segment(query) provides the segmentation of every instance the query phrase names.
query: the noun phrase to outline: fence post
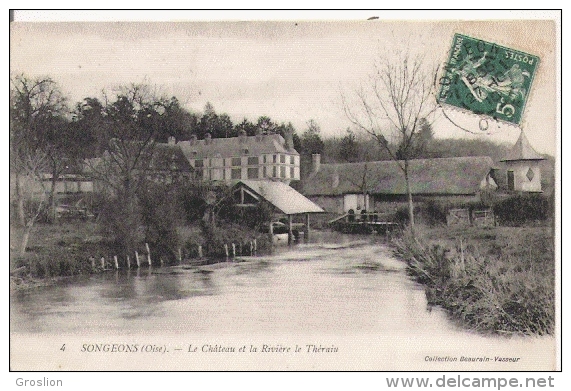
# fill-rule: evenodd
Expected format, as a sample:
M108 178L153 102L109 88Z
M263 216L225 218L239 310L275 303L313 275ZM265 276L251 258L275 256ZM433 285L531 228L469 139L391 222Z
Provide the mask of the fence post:
M131 269L131 266L130 257L131 256L127 255L127 263L128 269Z
M105 269L105 258L103 257L101 257L101 268L104 269Z
M224 247L226 258L230 257L229 256L228 245L226 244L224 244Z
M198 257L201 258L203 257L202 246L203 245L198 245Z
M140 269L140 261L138 251L135 251L135 256L138 269L139 267Z
M145 243L145 245L147 252L148 261L149 267L152 266L152 263L150 249L148 243Z
M119 269L118 260L117 255L115 255L114 258L115 268L118 269Z
M233 258L237 257L236 256L236 248L235 243L232 243L232 246Z

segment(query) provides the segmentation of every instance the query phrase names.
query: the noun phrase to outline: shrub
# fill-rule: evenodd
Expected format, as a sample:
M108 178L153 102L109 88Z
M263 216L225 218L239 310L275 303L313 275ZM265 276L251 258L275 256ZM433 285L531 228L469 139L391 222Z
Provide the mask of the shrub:
M145 228L145 241L149 243L153 249L153 251L159 258L163 257L170 261L176 260L178 255L179 239L177 228L183 208L178 201L178 190L175 184L170 186L162 184L149 183L141 193L140 197L142 216L142 222Z
M541 194L534 194L516 194L498 202L494 206L493 210L501 225L512 225L517 226L531 222L544 221L554 214L550 206L549 199Z

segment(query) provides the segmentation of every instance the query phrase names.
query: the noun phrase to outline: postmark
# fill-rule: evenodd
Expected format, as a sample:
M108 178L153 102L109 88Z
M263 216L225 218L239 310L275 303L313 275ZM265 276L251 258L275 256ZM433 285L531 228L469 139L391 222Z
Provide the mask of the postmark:
M439 80L440 90L437 98L440 103L513 124L519 125L521 121L534 76L540 60L537 56L464 35L455 33L447 64Z

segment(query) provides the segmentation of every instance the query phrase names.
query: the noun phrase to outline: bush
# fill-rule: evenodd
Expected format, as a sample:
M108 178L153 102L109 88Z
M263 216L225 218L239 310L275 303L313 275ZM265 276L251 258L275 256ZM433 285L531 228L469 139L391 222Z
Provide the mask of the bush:
M160 258L164 258L168 261L174 262L178 256L178 250L180 243L177 228L183 208L178 201L178 190L174 184L170 186L162 184L149 183L141 193L140 198L142 217L142 222L145 228L145 242L149 243L153 249L153 252Z
M446 224L447 213L450 208L442 203L430 199L424 202L419 211L420 216L425 223L431 226L442 224Z
M553 215L553 210L548 198L540 194L532 194L517 194L498 202L493 207L494 213L502 225L508 225L519 226L531 222L545 221Z

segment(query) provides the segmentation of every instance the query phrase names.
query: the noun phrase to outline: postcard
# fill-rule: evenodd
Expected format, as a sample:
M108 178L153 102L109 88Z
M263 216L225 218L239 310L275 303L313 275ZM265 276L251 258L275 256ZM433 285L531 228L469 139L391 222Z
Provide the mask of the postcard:
M10 371L554 371L560 369L560 190L560 14L506 14L506 18L478 18L465 10L465 17L451 19L431 11L421 18L415 13L334 14L263 17L237 11L228 18L199 19L188 13L174 21L128 21L116 10L116 21L12 21L10 27Z

